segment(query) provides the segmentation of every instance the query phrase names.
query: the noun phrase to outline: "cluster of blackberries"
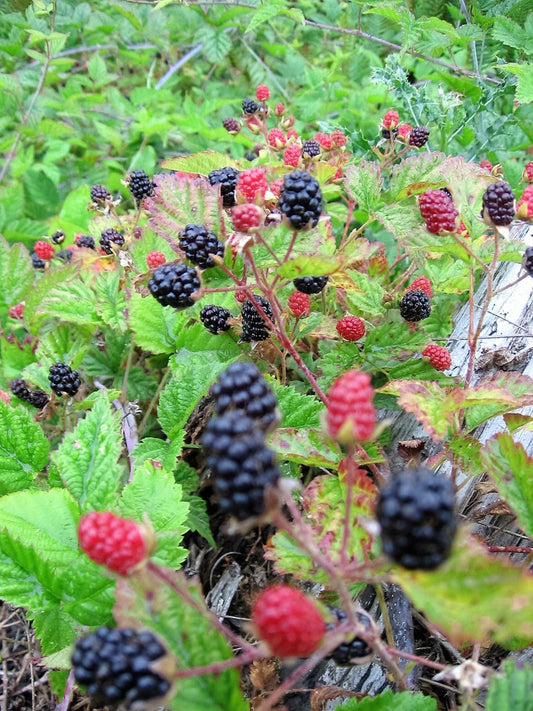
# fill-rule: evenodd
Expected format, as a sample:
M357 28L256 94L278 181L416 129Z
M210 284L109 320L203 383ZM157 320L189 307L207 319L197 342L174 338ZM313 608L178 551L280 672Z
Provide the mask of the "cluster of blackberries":
M62 362L58 362L50 367L49 374L49 380L52 390L59 396L66 394L70 396L74 396L81 385L81 380L77 371L73 371L69 366Z
M212 387L211 392L215 399L217 416L211 419L206 429L202 442L208 466L214 477L222 511L241 521L262 515L266 509L265 494L266 487L275 485L280 477L274 454L265 444L265 432L277 420L276 399L254 364L235 363L220 375L218 380Z
M315 227L317 224L322 211L322 195L318 181L309 173L305 171L296 170L284 176L283 185L281 189L278 206L292 228L296 230L304 230L310 226Z
M49 400L47 393L39 389L31 390L25 380L20 378L12 380L9 384L10 388L13 394L16 397L26 402L40 410L44 408L48 404Z
M451 481L423 467L397 473L380 491L376 512L381 528L381 535L384 553L405 568L432 570L441 565L449 555L457 526L455 507L454 487Z
M215 255L222 258L224 251L224 245L218 239L214 232L207 229L204 225L192 224L188 224L179 235L179 246L185 253L187 258L194 264L203 269L214 267L215 263L210 255Z
M359 637L355 637L348 641L344 641L327 656L332 659L340 666L345 666L369 662L373 655L373 651L366 641ZM345 612L338 607L330 608L332 615L336 618L334 622L329 623L325 626L327 630L333 630L339 625L347 621L347 616ZM355 613L357 619L363 626L369 630L372 628L372 622L367 613L357 610Z
M98 704L114 705L121 701L131 704L165 696L171 687L170 682L153 668L153 663L165 656L166 650L153 634L147 631L141 632L131 629L113 629L101 626L97 631L78 639L75 644L72 656L72 663L76 681L85 686L89 695L93 697Z
M239 171L229 166L223 168L214 170L209 173L207 179L211 186L220 185L220 189L224 207L229 208L233 207L236 203L235 192L239 174Z
M158 302L164 306L171 306L177 309L182 309L190 306L194 303L192 296L201 286L197 273L194 269L183 264L164 264L155 270L151 278L148 283L148 287L151 293Z
M247 300L243 303L242 310L242 330L241 341L247 342L256 341L263 341L268 339L270 334L270 327L252 301ZM269 302L264 298L258 295L254 295L254 299L261 307L268 318L273 321L273 313Z

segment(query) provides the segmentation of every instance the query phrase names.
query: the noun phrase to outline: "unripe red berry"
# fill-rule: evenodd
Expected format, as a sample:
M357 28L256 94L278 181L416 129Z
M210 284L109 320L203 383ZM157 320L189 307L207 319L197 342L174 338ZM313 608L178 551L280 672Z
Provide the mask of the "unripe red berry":
M533 185L528 185L530 186L526 187L522 195L517 204L516 212L517 216L525 220L529 220L533 218Z
M149 269L155 269L165 264L167 260L165 255L158 251L151 251L146 257L146 261Z
M236 190L237 194L243 197L249 203L253 203L257 201L263 201L268 185L266 174L264 168L259 167L245 170L240 173L237 181Z
M336 329L340 336L349 341L357 341L365 335L365 325L361 318L354 316L345 316L337 322Z
M257 227L261 224L262 214L262 210L257 205L248 203L239 205L232 208L232 223L235 230L246 233Z
M274 112L275 112L275 115L280 116L282 116L284 114L285 110L285 105L281 102L276 104Z
M523 180L529 183L533 183L533 162L528 162L525 167L523 173Z
M444 371L450 368L452 363L451 355L447 349L436 344L429 344L422 352L422 356L428 358L430 364L438 371Z
M295 168L298 166L302 153L301 147L297 144L293 144L288 146L284 153L283 157L284 165L290 166Z
M409 124L405 123L398 125L398 138L403 141L407 142L410 134L412 130L412 126Z
M285 135L281 129L274 128L269 131L268 138L268 142L270 146L275 149L283 148L286 144L286 139Z
M323 149L327 150L331 150L332 146L332 140L331 135L318 132L315 137L315 139Z
M147 532L145 527L132 520L122 518L110 512L91 512L81 517L78 528L78 537L80 548L94 561L121 575L126 575L139 565L148 555Z
M53 256L55 252L53 245L43 240L40 240L35 243L34 248L34 253L41 259L46 261L50 260Z
M430 299L432 296L432 289L430 280L426 277L418 277L407 287L406 292L416 290L423 291Z
M309 315L310 311L310 299L309 295L298 291L294 291L290 296L287 303L290 310L294 315L298 317L305 316Z
M347 138L342 131L337 129L331 133L331 138L333 146L338 147L344 147L347 142Z
M398 125L399 119L399 115L397 111L393 110L388 110L383 118L382 123L383 128L389 130L394 128Z
M24 307L24 304L25 303L21 302L9 308L8 315L12 318L18 319L22 319Z
M262 84L257 86L256 91L256 97L258 101L265 101L269 99L270 97L270 91L269 89L266 85Z
M342 442L363 441L370 439L374 431L376 419L373 401L374 391L371 385L370 376L364 372L353 370L342 375L334 382L329 391L326 417L326 421L330 435Z
M486 160L481 160L479 164L481 168L483 168L491 172L493 168L493 164L490 161Z

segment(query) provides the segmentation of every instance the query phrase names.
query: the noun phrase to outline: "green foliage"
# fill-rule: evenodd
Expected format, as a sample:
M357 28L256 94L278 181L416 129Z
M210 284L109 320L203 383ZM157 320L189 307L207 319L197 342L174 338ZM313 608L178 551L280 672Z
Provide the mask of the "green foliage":
M46 464L48 460L49 447L48 442L39 426L33 422L30 414L21 408L14 409L7 406L4 402L0 402L0 495L28 487Z
M516 668L512 661L508 660L503 663L503 675L497 674L493 677L489 690L487 698L487 711L527 711L531 706L531 692L533 681L533 667L526 665L523 669Z
M342 706L348 711L388 711L392 708L398 711L435 711L437 707L435 699L419 694L412 694L409 692L402 692L394 694L389 690L374 697L361 699L361 700L350 699Z

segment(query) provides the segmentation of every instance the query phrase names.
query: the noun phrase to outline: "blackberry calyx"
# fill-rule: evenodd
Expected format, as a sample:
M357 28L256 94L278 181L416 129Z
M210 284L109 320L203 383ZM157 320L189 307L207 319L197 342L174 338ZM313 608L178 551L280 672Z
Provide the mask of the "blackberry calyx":
M327 284L329 277L327 276L307 276L294 279L293 284L296 290L309 295L319 294Z
M224 245L217 238L214 232L208 230L204 225L188 224L180 234L179 241L180 248L185 252L186 256L192 263L197 265L202 269L210 268L215 266L215 262L210 255L214 255L222 257L224 253Z
M222 307L214 305L205 305L200 312L200 319L207 330L211 333L215 335L229 330L231 327L228 321L231 317L230 311Z
M236 203L235 196L235 191L239 174L239 171L229 166L223 168L214 170L209 173L207 179L211 186L220 185L221 194L223 202L223 206L227 208L233 207Z
M49 374L49 380L52 390L59 396L66 394L70 396L74 396L81 385L81 380L77 371L73 371L69 366L62 362L58 362L50 367Z
M403 319L409 322L418 322L430 316L431 312L431 305L428 297L423 290L411 290L404 295L400 302L400 313Z
M194 303L192 296L201 286L200 281L195 270L183 264L166 264L157 268L154 272L148 284L148 288L156 300L164 306L171 306L178 309L189 307Z

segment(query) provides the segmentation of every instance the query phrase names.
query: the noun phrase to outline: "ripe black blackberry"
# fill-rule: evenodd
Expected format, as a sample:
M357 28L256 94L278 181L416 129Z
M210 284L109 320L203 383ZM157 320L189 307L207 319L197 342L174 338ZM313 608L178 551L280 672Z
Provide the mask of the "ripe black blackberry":
M31 256L33 268L37 270L43 270L47 267L47 263L36 255L33 251L30 255Z
M59 397L63 394L74 396L77 392L81 384L81 380L77 371L73 371L69 366L62 362L58 362L50 367L49 374L49 381L52 389Z
M10 380L9 386L13 394L16 397L24 401L29 402L29 400L31 393L26 381L20 378Z
M255 422L266 433L278 420L277 399L269 386L256 366L249 362L232 364L220 374L217 381L211 388L210 392L216 399L215 411L220 417L231 411L240 411Z
M30 392L27 402L41 411L49 402L49 397L45 391L39 389Z
M423 147L427 143L429 136L429 129L425 126L419 126L412 129L409 135L409 145L419 148Z
M278 207L295 230L303 230L310 226L316 227L322 210L322 195L319 184L308 172L296 170L284 176L284 181L280 193Z
M210 255L214 255L222 257L224 253L224 245L217 238L214 232L207 229L204 225L188 224L179 236L179 246L185 253L187 257L192 263L197 265L202 269L210 268L215 266L215 262Z
M227 118L223 119L223 127L231 134L235 134L239 133L241 127L239 122L235 118Z
M329 277L327 276L307 276L294 279L293 284L296 290L309 295L318 294L323 290L328 281Z
M207 179L211 186L220 185L221 194L223 201L223 206L227 208L233 207L236 203L235 196L235 191L239 174L239 171L232 167L228 166L223 168L214 170L209 173Z
M337 665L344 666L369 662L374 653L371 647L369 647L366 641L359 637L354 637L352 640L343 642L331 652L328 656L335 661ZM347 616L345 612L338 608L330 608L330 610L336 618L336 622L326 623L326 630L333 630L340 624L346 622ZM368 614L362 611L357 610L355 613L357 620L369 630L372 628L372 621Z
M263 433L255 428L254 422L239 410L235 410L210 420L202 439L207 465L213 474L215 480L221 510L242 521L263 514L265 510L265 488L270 485L275 485L281 476L275 461L274 453L265 445Z
M380 526L384 554L405 568L431 570L441 565L449 555L457 526L455 507L454 487L450 480L438 475L425 467L404 471L394 476L380 490L376 513Z
M250 300L246 300L243 304L242 309L242 330L241 341L247 342L254 341L263 341L268 339L270 334L269 332L271 327L266 323L261 314ZM256 302L261 306L267 317L272 321L273 315L271 307L268 301L259 295L253 295Z
M107 188L99 184L93 185L90 189L90 193L91 201L97 205L104 205L107 199L111 197L111 194Z
M305 141L302 147L302 153L304 153L311 158L315 157L320 155L321 149L320 145L316 140L311 139L306 141Z
M431 306L429 297L421 290L410 290L402 298L400 302L400 314L405 321L412 322L418 322L430 316L431 312Z
M389 140L391 137L391 135L395 138L398 134L398 128L393 128L392 131L388 129L382 128L381 131L382 138Z
M69 249L63 249L58 251L55 255L55 257L65 263L71 261L73 252Z
M215 335L229 330L231 327L228 321L231 317L230 311L222 307L214 305L205 305L200 312L200 319L207 330L211 333Z
M254 99L246 98L242 102L242 109L244 115L249 116L256 114L259 110L259 106Z
M65 239L65 235L64 231L60 230L55 231L51 236L51 241L55 244L59 245L63 243Z
M528 247L525 251L523 259L523 266L525 270L529 275L533 277L533 247Z
M154 185L152 181L145 171L141 169L131 171L128 178L128 188L135 200L138 206L144 198L152 196L154 192Z
M513 221L515 214L515 196L509 184L504 181L500 181L487 187L482 199L482 210L481 215L486 223L501 226L509 225Z
M189 307L194 303L192 296L201 286L197 273L194 269L183 264L166 264L157 268L154 272L148 284L148 288L156 300L164 306L171 306L178 309Z
M119 247L123 246L125 242L124 236L119 231L114 228L108 228L102 231L99 243L105 254L109 255L113 254L113 250L112 245L113 244Z
M88 693L100 704L114 705L120 701L133 702L159 698L165 696L170 688L170 682L163 676L152 668L152 663L165 656L166 650L153 634L147 631L141 632L131 629L113 629L101 626L97 631L78 639L75 644L72 656L72 663L76 681L86 687Z
M75 243L78 247L83 248L95 250L96 249L95 245L95 241L93 237L85 234L78 235L75 240Z

